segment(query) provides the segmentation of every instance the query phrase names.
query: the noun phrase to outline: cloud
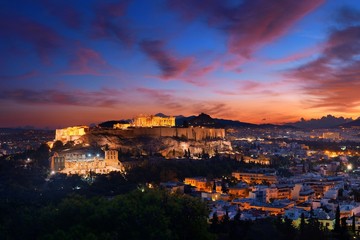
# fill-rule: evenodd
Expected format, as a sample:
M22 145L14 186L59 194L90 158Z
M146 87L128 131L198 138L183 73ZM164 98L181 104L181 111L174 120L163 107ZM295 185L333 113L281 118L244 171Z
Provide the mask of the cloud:
M277 96L281 96L281 88L286 86L288 83L284 81L261 82L258 81L248 80L242 80L237 83L233 90L228 90L218 89L214 90L214 93L226 96L242 96L246 95L267 96L273 97Z
M69 69L63 72L63 74L70 75L98 75L102 76L107 75L112 75L116 74L118 76L122 73L108 64L106 60L102 57L100 53L90 48L80 47L76 51L72 58L69 62Z
M294 81L298 81L301 89L309 98L306 102L310 108L324 108L328 110L340 112L354 112L359 111L360 101L360 18L354 19L353 11L347 11L341 10L339 14L343 20L338 22L341 26L333 29L326 42L323 50L319 58L290 71L286 74ZM348 20L354 20L351 22Z
M96 39L100 38L115 39L120 42L126 46L131 46L134 42L134 33L128 26L130 25L126 19L125 14L128 7L130 1L123 1L116 3L107 3L101 2L95 6L95 16L94 20L92 24L92 37Z
M113 107L118 104L122 102L121 98L124 94L123 92L104 88L99 91L88 92L80 90L72 90L64 91L52 89L44 90L16 89L17 90L2 91L0 95L0 99L5 100L17 102L17 103L43 105L62 105L83 106L106 107Z
M33 21L20 16L12 16L11 20L4 18L0 18L0 37L11 39L20 39L26 42L31 44L35 49L38 55L43 63L51 63L50 55L53 54L65 45L65 41L64 37L60 36L55 30L48 26L44 24Z
M266 60L267 64L284 64L288 63L295 62L309 58L313 56L319 52L321 52L323 47L324 46L318 46L309 48L292 54L285 57L276 59L272 59Z
M214 92L221 95L235 96L239 95L239 93L234 91L220 90L215 90Z
M82 11L81 11L73 6L67 2L61 1L55 2L57 1L51 1L51 4L49 1L43 0L41 2L42 4L47 10L51 15L56 17L63 23L68 27L74 29L81 29L84 18Z
M168 109L177 110L183 109L184 106L181 104L182 100L177 98L173 95L176 91L168 90L162 90L147 88L143 88L141 87L136 89L136 91L142 94L146 95L155 101L157 104L162 105L168 108Z
M192 110L195 112L201 113L201 112L214 116L229 116L229 114L231 111L231 109L227 104L218 102L195 102L192 106Z
M164 48L164 43L159 40L144 40L139 44L144 53L150 58L156 62L161 71L161 78L167 80L174 79L180 77L184 72L188 70L193 60L192 58L179 58L175 57L168 52Z
M164 107L170 111L174 112L174 114L179 114L179 111L185 111L191 114L198 114L202 112L212 115L223 116L232 116L231 109L226 103L215 101L207 101L191 98L188 96L181 97L175 96L175 93L178 93L178 91L168 90L161 90L149 88L138 88L135 90L143 95L145 94L157 104L157 107Z
M22 74L14 75L0 75L0 80L5 81L14 81L25 80L31 78L33 78L39 76L39 72L35 70L33 70Z
M263 45L273 41L284 35L296 22L325 2L324 0L306 0L302 1L294 0L247 0L236 3L224 0L225 1L212 0L204 1L182 0L169 1L169 7L179 13L182 17L188 21L196 19L204 20L208 26L216 29L220 29L226 34L228 43L228 51L249 59L253 52Z

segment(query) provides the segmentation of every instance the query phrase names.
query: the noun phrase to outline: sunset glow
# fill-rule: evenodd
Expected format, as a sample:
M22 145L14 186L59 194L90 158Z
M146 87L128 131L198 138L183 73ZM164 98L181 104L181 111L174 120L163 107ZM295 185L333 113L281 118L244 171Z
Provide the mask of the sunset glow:
M53 128L96 123L108 120L131 118L139 114L196 115L203 112L217 118L224 118L254 123L283 123L324 116L328 114L356 118L360 117L360 1L348 0L251 0L247 1L239 0L170 0L98 1L90 0L68 1L18 1L4 1L0 6L0 113L0 127L32 126Z

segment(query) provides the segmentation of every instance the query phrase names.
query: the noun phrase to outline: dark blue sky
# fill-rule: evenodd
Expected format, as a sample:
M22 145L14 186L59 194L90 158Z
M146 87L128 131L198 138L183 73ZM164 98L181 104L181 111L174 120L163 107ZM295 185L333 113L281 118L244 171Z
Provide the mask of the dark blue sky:
M267 122L278 123L330 114L355 118L360 116L360 1L348 0L205 0L168 0L100 1L88 0L66 1L14 1L6 0L0 3L0 127L30 125L41 127L56 127L90 123L113 119L130 118L138 114L153 114L160 112L171 115L183 114L187 115L205 112L213 116L252 122Z

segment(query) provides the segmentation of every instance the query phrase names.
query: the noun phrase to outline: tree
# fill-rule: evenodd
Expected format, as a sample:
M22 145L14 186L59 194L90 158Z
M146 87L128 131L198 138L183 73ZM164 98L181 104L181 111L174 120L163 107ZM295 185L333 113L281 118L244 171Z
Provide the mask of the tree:
M335 217L334 230L336 232L340 232L341 229L340 224L340 209L339 204L336 209Z
M63 150L63 146L64 147L62 142L59 140L58 140L54 142L52 149L53 152L57 152Z
M219 222L218 216L216 210L213 214L211 221L211 224L210 229L213 233L217 233L218 232Z
M305 216L303 212L301 214L300 229L300 236L303 237L305 233L305 225L306 227Z
M355 216L353 212L352 221L352 232L355 234L356 229Z
M155 240L162 239L202 239L213 239L212 234L208 232L207 216L208 212L206 205L196 198L175 194L170 194L166 191L148 190L142 192L137 190L130 193L119 195L111 199L102 197L88 198L76 195L70 196L57 203L38 208L38 206L21 206L8 215L12 217L5 222L0 215L0 223L6 223L6 226L0 225L0 238L5 239L151 239ZM0 209L3 210L2 206L0 201Z
M226 209L225 216L223 216L222 223L222 232L227 233L229 232L230 217L229 216L228 209Z
M40 145L40 146L36 151L34 155L35 159L37 163L40 167L49 168L49 153L50 149L48 145L45 143L44 143Z
M67 144L64 145L64 148L73 148L75 146L75 142L73 141L69 141L65 143Z
M241 217L241 211L239 207L237 210L236 216L235 214L234 219L234 221L239 222Z

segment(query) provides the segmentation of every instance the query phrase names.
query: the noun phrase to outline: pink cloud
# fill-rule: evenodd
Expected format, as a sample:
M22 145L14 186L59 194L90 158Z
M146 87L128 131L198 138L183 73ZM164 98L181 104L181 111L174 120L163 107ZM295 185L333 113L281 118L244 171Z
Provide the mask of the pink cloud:
M270 64L284 64L294 62L308 58L322 51L323 47L324 46L317 46L315 47L309 48L304 50L287 56L282 58L276 59L267 60L267 63Z
M244 80L240 81L234 86L232 90L222 89L218 89L214 90L214 93L226 96L233 96L254 95L269 96L271 97L276 96L280 96L283 87L287 87L289 84L289 82L281 80L279 81L265 82L261 82L250 80Z
M101 54L94 50L89 48L82 47L77 49L75 53L72 58L69 62L69 69L63 72L63 74L70 75L102 75L100 76L108 75L112 75L116 74L117 75L121 74L121 72L109 65L105 59L101 55Z
M221 95L225 95L234 96L239 95L239 93L234 91L219 90L215 90L214 92Z
M350 24L346 21L341 28L333 30L329 36L321 55L319 58L290 71L286 74L294 81L297 81L301 88L302 92L309 97L305 102L310 108L324 108L328 110L340 112L354 112L359 111L360 101L360 61L359 57L360 53L360 19ZM343 19L349 19L349 17L343 16ZM343 15L348 12L342 12Z
M169 1L170 8L180 13L186 20L190 21L196 18L206 19L208 26L220 29L225 32L228 38L228 48L229 52L241 55L246 58L250 58L253 52L258 48L265 44L273 41L284 35L296 22L325 2L324 0L308 0L304 1L292 0L284 0L280 2L275 0L257 0L245 1L235 5L229 5L227 1L210 0L206 1L178 0Z
M202 112L208 114L213 116L211 117L218 116L229 116L229 112L231 112L231 108L228 104L220 102L195 102L192 106L192 111L196 113L200 113Z

